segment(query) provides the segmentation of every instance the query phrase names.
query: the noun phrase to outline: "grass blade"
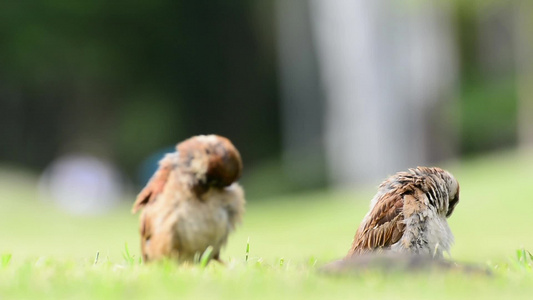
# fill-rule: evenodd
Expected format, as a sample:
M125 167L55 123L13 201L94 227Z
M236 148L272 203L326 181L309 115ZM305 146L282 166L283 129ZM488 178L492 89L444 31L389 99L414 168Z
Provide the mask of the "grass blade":
M250 239L248 236L245 255L245 261L248 262L250 250Z
M202 268L206 267L209 262L211 255L213 251L213 247L212 246L208 246L202 255L200 259L200 265Z
M134 264L134 257L130 254L129 250L128 245L129 244L125 243L125 248L122 254L123 254L123 257L127 264L132 265Z
M2 268L4 268L8 266L12 257L12 254L8 254L10 253L6 254L2 254L1 259L1 264Z

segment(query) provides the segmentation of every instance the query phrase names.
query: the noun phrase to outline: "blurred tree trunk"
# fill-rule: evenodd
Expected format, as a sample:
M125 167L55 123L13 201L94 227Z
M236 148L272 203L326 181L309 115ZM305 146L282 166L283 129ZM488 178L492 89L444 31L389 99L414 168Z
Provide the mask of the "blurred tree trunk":
M326 100L325 123L325 143L327 163L333 183L343 185L376 181L396 171L450 157L455 153L456 145L455 123L450 115L451 101L455 94L457 60L455 51L450 4L420 3L410 5L388 0L365 1L361 0L347 1L315 0L310 2L322 81L325 87Z
M515 21L515 50L518 90L518 129L519 141L522 146L533 146L533 33L533 2L529 1L515 1L516 14L514 19Z
M318 68L313 44L309 11L309 0L276 0L276 14L278 57L282 98L283 157L284 167L291 179L297 184L304 186L315 186L323 182L325 178L324 173L322 138L323 108L321 90L319 86Z

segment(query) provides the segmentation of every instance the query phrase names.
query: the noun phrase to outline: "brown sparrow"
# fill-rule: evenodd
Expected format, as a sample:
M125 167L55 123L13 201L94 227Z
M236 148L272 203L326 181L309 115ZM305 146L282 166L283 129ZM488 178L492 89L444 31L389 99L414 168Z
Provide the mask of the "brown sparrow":
M402 253L430 255L434 257L442 257L443 251L449 251L454 239L446 219L451 215L459 200L459 185L456 179L448 172L436 167L417 167L404 172L400 172L390 177L380 185L377 193L371 201L370 209L357 230L347 258L352 256L380 250L389 250Z
M145 187L138 195L132 209L133 214L142 208L140 219L141 251L145 262L167 257L183 262L187 261L191 262L212 246L211 258L218 260L221 248L226 242L229 234L241 220L244 210L245 201L243 190L236 180L241 176L242 164L239 152L227 138L215 135L199 135L186 140L178 144L175 152L167 154L159 163L159 168Z

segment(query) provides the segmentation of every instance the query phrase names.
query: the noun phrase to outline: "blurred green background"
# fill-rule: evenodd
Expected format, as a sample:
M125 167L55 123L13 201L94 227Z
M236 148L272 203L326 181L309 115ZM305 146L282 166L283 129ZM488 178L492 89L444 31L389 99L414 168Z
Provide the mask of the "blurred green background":
M255 260L259 258L270 264L281 258L296 265L316 259L318 266L343 256L347 253L356 228L368 210L368 203L375 191L372 187L356 189L344 189L307 192L257 199L253 198L249 201L243 223L231 237L222 256L224 260L244 261L247 241L250 240L250 257ZM0 196L3 200L0 215L1 253L12 253L14 264L43 257L58 260L78 260L91 262L98 251L102 261L121 262L125 243L135 258L139 258L138 216L129 214L130 203L124 203L103 216L83 216L71 215L62 210L36 200L35 175L5 169L1 174ZM533 249L531 206L531 200L527 192L531 186L531 171L533 167L533 159L530 153L512 151L444 165L463 181L460 207L448 221L457 241L451 250L452 259L465 262L502 262L513 256L517 248Z
M117 259L126 243L138 254L137 217L129 215L129 206L154 169L159 156L192 135L214 133L229 137L242 153L245 169L242 180L249 204L243 226L229 242L226 256L241 257L249 236L254 256L333 259L344 254L380 180L406 167L435 163L450 169L461 183L461 202L450 222L457 239L452 254L462 259L495 259L523 245L533 249L529 212L533 209L527 189L531 188L533 95L532 9L526 1L453 2L426 4L413 1L401 5L386 0L375 6L352 1L348 10L336 1L131 1L96 1L84 2L52 1L3 1L0 8L0 250L23 258L43 255L87 258L96 252ZM359 11L372 18L356 18Z

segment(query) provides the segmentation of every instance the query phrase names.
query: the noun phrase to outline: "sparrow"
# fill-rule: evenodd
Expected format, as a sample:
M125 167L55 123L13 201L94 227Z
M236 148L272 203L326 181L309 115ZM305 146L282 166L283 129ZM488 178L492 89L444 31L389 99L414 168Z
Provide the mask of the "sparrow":
M400 253L429 255L436 258L443 257L443 251L448 252L454 240L453 236L446 219L451 216L459 200L459 183L450 173L437 167L417 167L404 172L399 172L385 180L379 187L377 193L371 201L370 208L356 232L350 249L346 258L371 252L391 251Z
M178 144L175 152L167 154L160 160L158 169L138 195L132 209L132 213L142 210L140 220L141 252L145 262L167 258L182 262L193 262L210 247L212 247L210 258L220 261L220 251L227 241L228 236L240 222L244 212L245 201L242 187L236 182L242 172L242 163L240 153L227 138L215 135L198 135L190 138Z

